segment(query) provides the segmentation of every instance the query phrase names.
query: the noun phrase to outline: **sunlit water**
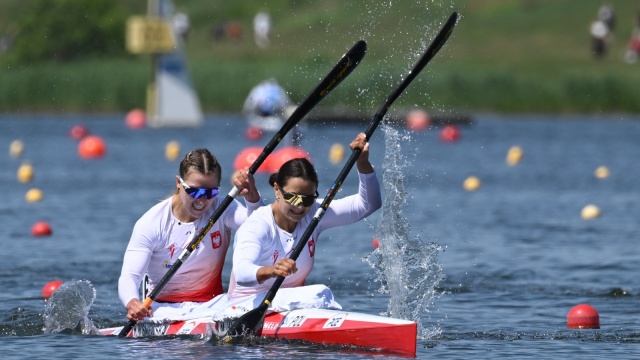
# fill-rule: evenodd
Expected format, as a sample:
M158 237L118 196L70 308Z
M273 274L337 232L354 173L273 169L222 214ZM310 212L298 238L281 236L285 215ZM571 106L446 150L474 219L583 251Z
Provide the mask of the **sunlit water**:
M478 116L474 125L461 128L461 140L455 143L440 142L437 129L411 134L399 126L378 128L371 141L371 157L384 186L384 207L366 221L324 232L309 283L326 283L346 310L419 319L422 330L418 340L418 357L425 358L559 358L636 358L640 352L640 310L637 280L637 223L640 216L640 168L635 164L639 151L640 119L623 116L546 118ZM228 358L369 358L369 354L316 345L271 341L243 346L217 346L189 337L166 339L122 339L83 334L82 328L45 334L47 313L52 310L39 296L44 283L54 279L90 281L97 293L87 316L99 329L125 324L125 312L117 297L116 286L123 254L134 222L151 206L171 192L178 163L164 159L165 145L173 139L181 143L183 153L199 146L209 147L220 158L224 171L223 193L231 188L228 181L236 153L249 146L264 146L266 138L255 144L243 138L245 122L237 117L212 117L199 129L126 129L122 115L6 117L0 119L0 177L5 193L0 205L1 235L5 256L0 272L0 348L5 358L81 357ZM343 165L329 162L329 148L335 143L346 144L367 127L350 124L311 125L302 142L319 170L320 188L329 188ZM77 156L77 142L68 137L69 128L81 122L107 142L107 156L97 160L83 160ZM566 312L579 303L589 303L600 312L601 329L575 331L566 328ZM23 161L31 161L35 174L32 183L18 183L15 172ZM516 166L505 165L506 151L515 144L524 148L524 159ZM54 235L42 238L31 237L31 225L42 220L50 223ZM580 217L580 210L590 202L599 206L603 216L587 222ZM461 184L471 174L481 179L483 185L476 192L466 192ZM9 144L18 138L25 143L25 152L17 159L8 155ZM33 186L42 189L45 198L37 203L25 202L25 192ZM275 199L264 174L255 176L267 202ZM357 180L352 172L344 184L340 195L355 192ZM610 168L611 177L597 180L593 173L600 164ZM378 251L371 246L374 236L381 242Z

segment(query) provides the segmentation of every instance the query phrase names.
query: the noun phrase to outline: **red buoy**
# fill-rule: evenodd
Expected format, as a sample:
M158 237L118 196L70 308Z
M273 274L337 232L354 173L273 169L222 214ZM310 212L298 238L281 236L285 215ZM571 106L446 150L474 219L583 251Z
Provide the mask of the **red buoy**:
M127 126L131 129L140 129L146 126L146 116L145 112L139 109L133 109L126 115L125 122Z
M263 149L259 147L249 147L241 151L236 157L234 163L234 170L238 170L245 169L249 168L255 161L261 153ZM269 158L268 156L267 158L257 170L256 173L264 173L268 172L270 168L268 164Z
M377 237L375 237L372 242L372 246L377 249L379 246L379 241Z
M49 236L53 233L52 232L51 228L48 223L44 221L39 221L41 222L36 222L32 227L31 231L33 236L39 237L42 236Z
M407 129L415 131L422 131L428 129L431 121L428 113L420 109L416 109L409 112L406 118L406 125Z
M44 299L48 299L52 296L54 292L58 290L58 289L63 283L62 281L58 280L53 280L44 285L42 289L41 294Z
M83 138L89 134L89 131L87 127L83 125L79 124L74 126L70 129L69 133L69 137L70 137L75 140L79 140Z
M299 158L306 158L311 161L310 155L301 147L289 146L290 147L285 147L273 153L269 156L268 163L271 174L272 173L278 172L281 166L286 162L292 159Z
M599 315L596 309L591 306L587 304L579 304L574 307L568 312L567 317L567 327L573 329L600 329Z
M252 141L256 141L260 139L262 137L263 133L261 129L257 127L253 126L249 126L246 131L245 134L246 138Z
M104 141L100 137L93 135L88 135L81 140L78 145L78 153L80 157L85 159L92 158L99 158L105 155L106 151L106 146Z
M460 132L457 126L455 125L447 125L441 130L440 135L440 137L441 141L446 142L454 142L460 139Z

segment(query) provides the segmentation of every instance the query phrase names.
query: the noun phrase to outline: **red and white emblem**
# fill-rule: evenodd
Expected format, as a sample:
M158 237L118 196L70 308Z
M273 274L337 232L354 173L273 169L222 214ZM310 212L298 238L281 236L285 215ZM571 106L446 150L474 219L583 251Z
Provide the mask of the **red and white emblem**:
M315 252L315 242L313 238L309 240L307 244L309 251L310 257L313 257Z
M212 233L211 232L210 236L213 249L218 249L221 245L222 239L221 241L221 236L219 231L216 231Z

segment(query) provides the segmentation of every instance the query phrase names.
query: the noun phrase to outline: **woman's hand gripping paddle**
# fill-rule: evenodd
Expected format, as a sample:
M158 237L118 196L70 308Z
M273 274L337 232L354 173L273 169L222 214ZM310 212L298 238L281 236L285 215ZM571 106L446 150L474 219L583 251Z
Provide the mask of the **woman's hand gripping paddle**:
M445 24L427 50L406 77L391 94L382 105L374 116L372 121L365 133L368 141L391 105L443 46L449 37L457 21L458 15L454 12ZM265 315L278 290L285 279L283 276L278 276L262 302L258 307L246 313L234 321L229 327L223 339L228 342L235 337L246 335L256 334L261 330ZM331 202L339 190L342 184L361 153L361 149L354 149L350 157L325 197L320 207L314 216L289 258L296 260Z
M288 132L305 116L329 93L343 81L360 63L366 53L366 41L360 40L346 53L320 83L296 109L282 127L269 142L248 170L250 174L254 174L267 157L276 147ZM191 241L172 266L154 288L152 292L144 299L143 304L148 308L159 295L164 287L177 271L183 263L197 247L214 224L238 194L241 190L234 186L218 208L213 213L206 224ZM126 337L138 321L132 320L119 332L118 337Z

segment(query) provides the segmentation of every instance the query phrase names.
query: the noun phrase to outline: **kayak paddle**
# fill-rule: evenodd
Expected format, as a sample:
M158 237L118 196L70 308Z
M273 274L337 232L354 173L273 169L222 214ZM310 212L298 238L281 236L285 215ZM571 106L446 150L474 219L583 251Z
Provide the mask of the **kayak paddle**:
M391 105L443 46L452 32L459 16L454 12L445 24L427 50L406 77L385 101L374 116L372 121L365 133L368 142L373 133ZM265 315L278 290L286 277L278 276L270 289L258 307L246 313L232 322L224 336L224 341L229 342L235 337L242 335L256 334L261 330ZM351 155L324 199L298 243L289 257L295 261L305 247L308 240L346 178L361 153L361 149L354 149Z

